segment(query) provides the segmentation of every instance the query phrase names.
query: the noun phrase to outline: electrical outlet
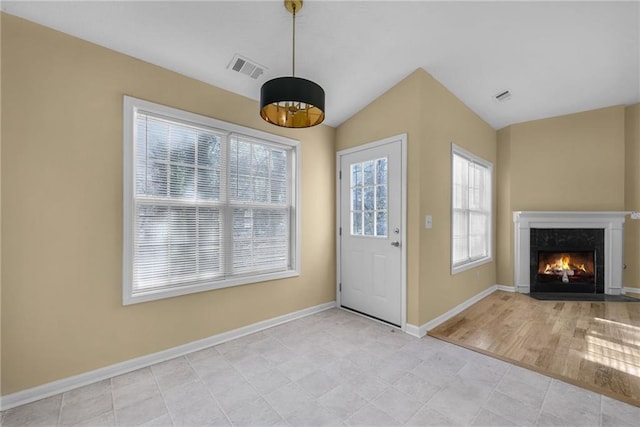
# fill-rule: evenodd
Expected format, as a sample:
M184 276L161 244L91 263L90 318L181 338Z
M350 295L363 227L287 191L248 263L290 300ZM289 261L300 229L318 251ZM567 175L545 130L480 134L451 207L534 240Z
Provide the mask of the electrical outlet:
M432 227L432 215L426 215L425 218L425 228L427 229L431 229Z

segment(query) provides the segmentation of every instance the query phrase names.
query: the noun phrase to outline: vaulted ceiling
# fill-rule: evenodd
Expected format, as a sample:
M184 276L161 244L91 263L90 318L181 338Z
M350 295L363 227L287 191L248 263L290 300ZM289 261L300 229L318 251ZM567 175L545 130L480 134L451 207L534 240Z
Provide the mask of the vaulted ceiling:
M640 102L640 1L589 1L549 2L495 1L491 2L425 1L356 1L306 0L297 17L296 75L318 82L326 91L326 125L338 126L417 68L424 68L495 129L515 123L620 104L628 105ZM235 1L182 1L62 2L2 1L2 10L250 98L258 100L261 86L268 79L291 74L291 16L280 1ZM267 67L258 80L231 70L228 66L236 53ZM507 102L497 102L494 96L508 89L512 96Z

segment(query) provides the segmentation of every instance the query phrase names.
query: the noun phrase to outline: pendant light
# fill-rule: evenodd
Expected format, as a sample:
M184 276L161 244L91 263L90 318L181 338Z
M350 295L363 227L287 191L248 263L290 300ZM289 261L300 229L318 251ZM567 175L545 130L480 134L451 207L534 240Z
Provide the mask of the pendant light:
M295 22L296 14L303 6L303 0L284 0L284 6L293 16L293 35L292 76L275 78L264 83L261 89L260 106L260 115L265 121L278 126L290 128L304 128L318 125L324 120L325 94L321 86L307 79L295 77Z

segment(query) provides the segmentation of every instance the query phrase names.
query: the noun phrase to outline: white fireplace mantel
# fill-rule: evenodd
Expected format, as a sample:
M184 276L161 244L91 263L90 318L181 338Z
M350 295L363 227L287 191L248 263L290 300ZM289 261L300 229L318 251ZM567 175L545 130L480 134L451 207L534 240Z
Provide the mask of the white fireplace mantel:
M525 293L530 293L530 228L587 228L604 229L604 255L605 259L604 284L604 294L618 295L622 293L622 279L624 266L623 255L624 240L623 242L625 217L632 212L582 212L560 211L513 211L514 227L514 284L518 292Z

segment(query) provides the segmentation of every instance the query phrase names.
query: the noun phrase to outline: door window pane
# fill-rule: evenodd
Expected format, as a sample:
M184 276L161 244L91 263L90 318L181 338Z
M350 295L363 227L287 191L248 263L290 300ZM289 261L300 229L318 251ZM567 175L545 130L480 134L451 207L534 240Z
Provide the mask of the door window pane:
M385 158L381 158L383 159L378 159L376 163L376 183L379 184L386 184L387 182L387 159Z
M385 185L378 185L376 188L376 209L379 211L386 211L387 207L387 186Z
M352 215L352 232L351 230L352 235L362 235L362 213L360 212L353 212Z
M369 211L365 211L364 214L364 234L370 236L376 235L374 233L374 217L373 212Z
M364 189L364 204L363 209L366 211L372 211L374 208L374 187L372 186L365 186Z
M386 236L387 234L387 212L379 211L376 214L376 235L379 236Z

